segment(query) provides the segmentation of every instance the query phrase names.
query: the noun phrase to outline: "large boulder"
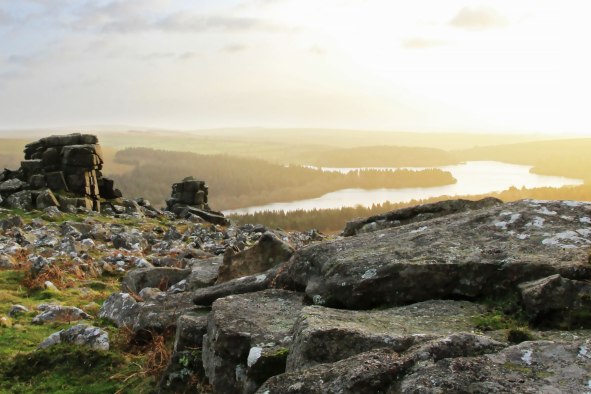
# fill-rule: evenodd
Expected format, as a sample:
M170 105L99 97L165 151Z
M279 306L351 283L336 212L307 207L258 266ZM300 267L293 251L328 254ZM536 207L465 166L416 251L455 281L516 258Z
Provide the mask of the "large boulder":
M64 306L52 304L43 304L37 307L42 312L31 320L31 324L36 324L41 325L45 323L60 321L61 322L70 322L84 319L88 319L91 317L87 313L76 307L70 306Z
M117 292L110 295L100 308L97 316L100 318L105 318L110 320L116 324L120 328L126 326L131 329L135 325L141 306L133 297L126 293L121 293Z
M510 347L496 354L465 358L444 359L435 363L421 366L395 384L388 393L412 394L419 393L471 393L478 394L501 393L577 393L583 394L589 392L589 377L588 372L591 368L590 345L586 341L568 342L525 342L517 346Z
M137 333L143 334L148 336L153 332L163 332L169 329L174 331L178 319L183 315L189 312L203 310L192 303L192 298L188 293L174 294L160 293L155 295L140 305L139 312L132 330Z
M68 330L62 330L49 336L48 338L41 342L37 349L44 349L61 343L82 346L87 346L94 350L109 350L109 341L107 332L99 328L81 324L69 328Z
M298 286L305 288L308 296L320 305L353 309L369 309L383 305L404 304L426 300L501 294L514 290L520 283L558 274L565 278L581 280L591 278L591 268L588 264L588 246L591 241L591 230L588 204L569 201L545 201L523 200L503 205L466 212L380 231L312 245L299 250L290 261L288 273Z
M226 249L223 259L223 264L220 268L217 284L225 283L231 280L255 274L262 273L277 265L288 261L295 251L291 246L269 233L265 233L253 247L239 253L235 253L231 248Z
M160 267L158 268L143 268L131 271L128 272L124 278L122 284L122 291L137 294L144 288L158 288L163 291L185 279L193 272L188 269L183 269L164 267Z
M476 328L470 317L487 312L484 307L465 301L435 300L374 312L338 310L316 306L304 308L294 327L294 340L287 362L287 372L306 369L319 364L331 363L368 351L381 348L389 348L396 352L400 353L418 344L459 332L471 332Z
M294 286L289 286L280 280L290 280L286 274L277 281L278 275L286 268L286 264L282 264L267 271L261 274L244 277L236 279L217 285L196 290L193 294L193 299L195 304L205 306L212 305L217 299L233 295L257 292L272 288L292 289Z
M147 241L142 235L139 231L134 229L130 231L124 231L116 233L111 235L111 240L115 248L122 249L144 251L150 246Z
M346 237L401 226L412 223L421 222L466 211L477 210L494 206L499 206L504 203L500 200L492 197L488 197L482 200L474 201L461 199L449 200L433 203L425 204L404 208L373 216L366 218L358 218L347 222L346 226L341 235Z
M303 306L303 294L282 290L268 290L260 292L227 297L216 301L209 316L207 332L203 340L203 364L214 393L233 394L240 393L247 394L254 393L269 377L283 373L292 338L292 327L299 312Z
M581 296L585 294L591 294L591 285L585 282L563 278L559 275L554 275L549 277L533 281L523 283L518 285L524 309L528 312L536 314L542 312L546 313L560 311L580 307L582 304Z
M38 210L43 210L48 207L58 207L59 205L58 201L57 200L51 191L51 190L47 189L39 193L36 199L36 206Z
M4 182L0 183L0 194L7 196L22 190L23 188L27 187L27 183L15 178L16 179L11 179Z
M368 351L334 363L323 364L301 371L286 373L269 379L256 393L263 394L281 394L285 393L296 394L318 393L333 394L379 394L384 393L393 394L398 392L391 390L401 378L418 365L432 364L438 360L461 357L467 357L495 352L502 349L505 345L482 336L465 333L459 333L415 347L405 354L399 355L390 349L385 348ZM423 393L431 393L436 391L417 391Z
M9 196L6 201L7 201L8 206L12 209L26 210L32 207L32 193L26 189L22 191L18 192Z
M0 254L0 268L14 268L18 265L17 264L16 260L11 256L1 253Z
M203 348L203 337L207 332L208 314L187 313L179 318L177 322L177 326L174 347L175 352L181 352L187 350Z
M209 287L214 285L218 277L218 272L222 262L222 257L215 257L201 260L193 259L190 260L191 274L186 279L185 291L194 291L203 288Z

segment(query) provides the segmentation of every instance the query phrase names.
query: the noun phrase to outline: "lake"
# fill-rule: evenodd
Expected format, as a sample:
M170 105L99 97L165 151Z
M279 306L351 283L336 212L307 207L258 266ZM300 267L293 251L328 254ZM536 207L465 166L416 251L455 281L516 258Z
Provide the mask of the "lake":
M358 204L369 206L387 201L394 203L440 196L445 195L453 196L458 195L473 195L506 190L513 186L518 188L553 187L561 187L567 185L583 185L583 180L563 177L539 175L528 173L532 166L516 165L490 161L477 161L459 165L428 168L438 168L451 172L457 183L452 185L423 188L383 189L345 189L329 193L317 198L305 200L281 203L275 203L259 206L224 211L225 214L234 213L242 214L268 210L278 210L291 211L299 209L311 210L315 208L319 209L338 208L345 206L354 206ZM359 168L322 168L326 171L339 171L345 173ZM415 170L420 170L425 168L408 168Z

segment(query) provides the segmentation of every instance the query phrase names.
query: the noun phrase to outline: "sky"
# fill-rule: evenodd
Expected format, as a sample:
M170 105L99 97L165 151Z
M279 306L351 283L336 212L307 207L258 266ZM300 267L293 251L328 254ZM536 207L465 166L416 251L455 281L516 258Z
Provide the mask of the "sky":
M586 115L591 88L589 43L591 27L587 20L591 7L589 1L509 0L215 0L0 0L0 129L119 124L182 130L223 127L313 127L409 131L460 131L574 133L591 133L591 117Z

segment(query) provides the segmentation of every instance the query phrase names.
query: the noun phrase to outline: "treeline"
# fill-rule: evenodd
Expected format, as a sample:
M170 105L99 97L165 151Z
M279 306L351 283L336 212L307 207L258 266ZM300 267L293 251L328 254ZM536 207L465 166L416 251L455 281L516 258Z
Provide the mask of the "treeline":
M534 166L529 172L542 175L562 176L587 180L591 179L591 159L589 153L591 149L591 137L581 139L571 139L548 141L541 141L507 145L475 147L471 149L449 152L462 161L480 161L485 160L502 162L512 164L529 165Z
M135 165L134 169L120 175L111 175L125 196L146 198L158 206L162 206L165 199L170 197L172 183L178 182L189 175L205 181L209 187L209 198L212 208L219 210L232 209L278 202L286 202L319 197L327 193L342 189L355 188L375 189L382 188L429 187L451 184L456 182L451 173L437 169L419 171L405 170L367 170L355 171L345 174L338 172L327 172L317 169L293 165L287 167L271 163L258 159L224 155L202 155L185 152L175 152L145 148L130 148L116 152L115 161L121 164Z
M355 167L427 167L442 166L458 164L459 160L447 152L439 149L416 147L384 146L372 146L370 147L362 147L347 149L335 149L324 152L317 158L313 164L320 167L336 167L340 168Z
M273 211L257 212L253 214L234 214L227 216L238 223L259 223L271 228L281 228L285 230L293 230L304 231L315 229L329 233L338 233L343 229L347 221L360 217L367 217L415 205L460 198L472 200L479 200L489 196L498 198L506 202L514 201L528 198L542 200L560 200L591 201L591 185L586 184L579 186L565 186L561 188L554 188L548 187L529 189L524 188L520 189L513 187L504 191L478 195L456 196L443 196L400 203L394 203L386 202L382 204L375 204L370 207L361 206L332 209L315 209L310 211L300 210L287 212L281 211Z

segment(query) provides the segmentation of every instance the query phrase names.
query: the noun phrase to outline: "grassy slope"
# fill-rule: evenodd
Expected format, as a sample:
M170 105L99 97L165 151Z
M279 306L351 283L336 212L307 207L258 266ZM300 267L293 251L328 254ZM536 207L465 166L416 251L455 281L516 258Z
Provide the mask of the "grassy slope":
M23 305L33 311L10 319L12 327L0 327L0 392L25 394L42 393L81 393L112 394L121 390L120 394L143 393L155 393L158 380L154 375L135 375L143 370L149 362L149 355L136 352L129 346L129 333L125 330L116 328L100 319L80 322L86 324L100 326L108 332L111 345L110 352L82 350L69 346L46 352L33 352L39 343L50 335L62 329L66 329L77 323L54 323L42 325L30 325L31 319L39 313L33 309L42 302L58 302L62 304L82 308L93 302L99 305L85 311L92 315L98 312L98 308L111 293L119 290L120 285L118 277L106 276L95 278L98 283L81 285L91 289L82 292L73 288L63 288L58 292L44 290L38 287L28 288L23 281L27 276L28 266L15 270L0 269L0 317L6 316L11 306L15 304ZM17 213L27 222L41 214L2 210L0 219ZM81 217L74 215L67 215L60 222L67 220L82 221ZM169 340L166 345L169 351L172 347L173 341ZM62 280L75 279L73 275L66 275Z

